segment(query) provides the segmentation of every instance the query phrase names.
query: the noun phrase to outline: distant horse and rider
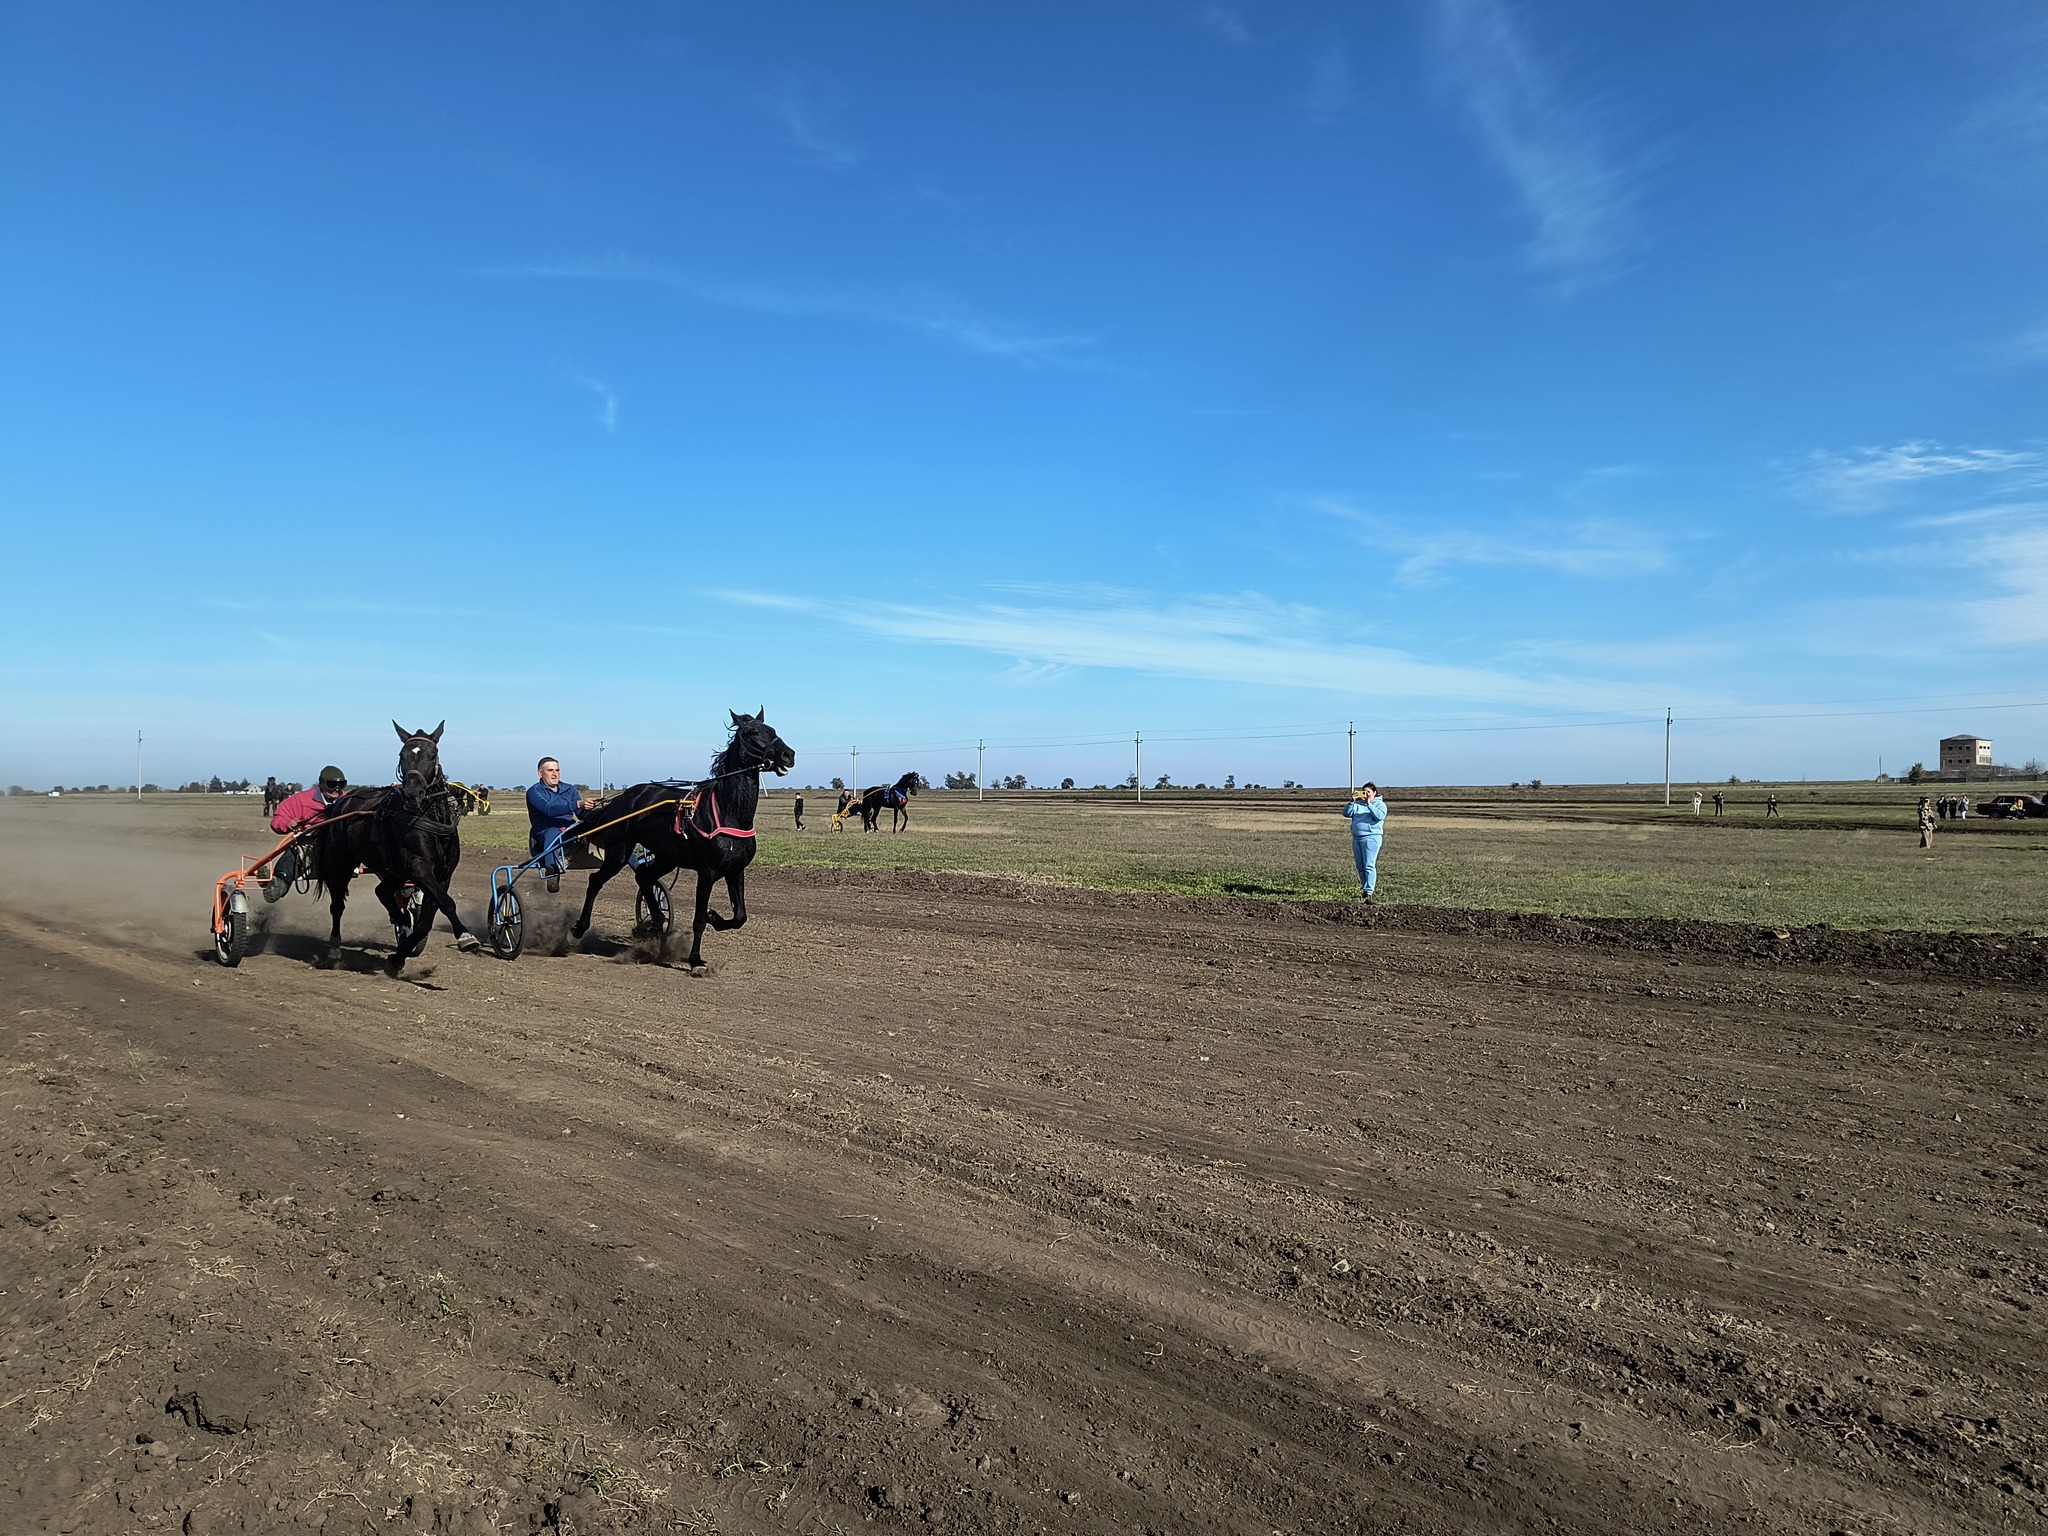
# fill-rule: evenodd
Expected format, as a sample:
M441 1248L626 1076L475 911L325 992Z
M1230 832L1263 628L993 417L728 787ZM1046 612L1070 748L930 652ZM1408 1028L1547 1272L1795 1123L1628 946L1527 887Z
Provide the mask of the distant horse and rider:
M686 963L693 970L702 966L701 942L706 926L725 932L745 925L744 873L756 853L755 823L762 770L784 776L795 763L796 754L765 721L765 708L751 716L731 711L731 734L727 745L712 759L710 776L702 781L650 781L630 786L592 814L606 828L593 834L589 846L602 851L603 863L591 876L582 909L570 932L579 940L589 929L598 892L630 862L640 888L640 911L659 914L667 908L656 887L674 871L688 867L698 874L691 947ZM723 878L733 914L727 918L710 909L711 889ZM646 858L631 860L636 845L645 850Z
M272 776L267 779L263 789L264 816L266 820L273 816L280 805L293 794L297 792L303 787L296 783L281 783Z
M904 774L894 785L872 787L860 793L859 797L833 816L835 829L847 815L858 814L866 832L879 831L879 818L885 807L892 815L892 831L904 831L909 823L909 799L919 792L920 778L916 771Z

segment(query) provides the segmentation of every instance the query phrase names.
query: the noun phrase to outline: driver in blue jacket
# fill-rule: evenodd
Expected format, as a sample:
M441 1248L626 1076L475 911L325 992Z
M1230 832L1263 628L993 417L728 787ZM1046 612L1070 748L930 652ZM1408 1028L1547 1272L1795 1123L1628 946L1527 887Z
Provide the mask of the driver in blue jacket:
M1387 805L1374 783L1369 781L1360 787L1343 812L1350 820L1354 860L1361 884L1363 899L1373 899L1377 876L1376 869Z
M578 811L591 809L597 803L590 797L580 797L574 787L563 785L559 761L545 756L537 764L538 782L528 788L526 798L530 821L529 855L543 860L547 891L559 891L561 874L567 864L562 834L574 823Z

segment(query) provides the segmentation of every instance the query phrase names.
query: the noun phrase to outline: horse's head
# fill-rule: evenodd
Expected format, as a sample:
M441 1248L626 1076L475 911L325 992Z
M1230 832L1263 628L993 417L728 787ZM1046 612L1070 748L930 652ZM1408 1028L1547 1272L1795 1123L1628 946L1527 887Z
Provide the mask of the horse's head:
M430 732L420 731L408 732L393 721L394 729L402 744L398 762L398 780L405 789L416 792L438 789L446 783L438 754L438 744L445 728L445 720Z
M733 737L724 757L723 771L734 772L768 769L778 776L785 775L794 764L797 755L766 722L764 709L752 716L731 712Z
M900 792L911 795L918 793L919 785L918 773L913 771L902 776L897 782L895 787Z

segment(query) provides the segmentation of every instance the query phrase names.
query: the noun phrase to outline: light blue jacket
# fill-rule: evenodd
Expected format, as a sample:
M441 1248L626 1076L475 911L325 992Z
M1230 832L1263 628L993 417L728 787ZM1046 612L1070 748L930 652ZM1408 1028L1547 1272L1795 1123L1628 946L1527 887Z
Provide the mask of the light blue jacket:
M1387 813L1387 800L1382 796L1376 796L1370 803L1354 800L1345 805L1344 813L1350 820L1354 837L1360 839L1376 839L1382 835L1382 825Z

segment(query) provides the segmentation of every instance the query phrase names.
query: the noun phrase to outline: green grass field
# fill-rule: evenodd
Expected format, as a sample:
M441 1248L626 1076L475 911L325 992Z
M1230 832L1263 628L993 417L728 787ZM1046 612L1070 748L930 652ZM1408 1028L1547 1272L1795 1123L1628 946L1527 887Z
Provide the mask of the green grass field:
M1726 785L1727 816L1691 815L1689 784L1666 810L1660 787L1394 789L1381 862L1380 900L1590 916L1677 917L1790 926L1824 922L1847 928L2039 932L2048 921L2048 821L1942 823L1932 853L1918 849L1911 786L1863 784ZM997 792L978 803L971 794L928 792L914 802L912 828L901 835L830 831L831 791L808 793L806 834L792 830L789 790L764 795L759 856L761 864L983 872L1108 890L1337 900L1357 894L1338 791L1148 792L1142 807L1124 795ZM464 841L481 851L524 849L525 818L515 796L493 816L465 820ZM1762 801L1775 789L1785 815L1765 821Z

